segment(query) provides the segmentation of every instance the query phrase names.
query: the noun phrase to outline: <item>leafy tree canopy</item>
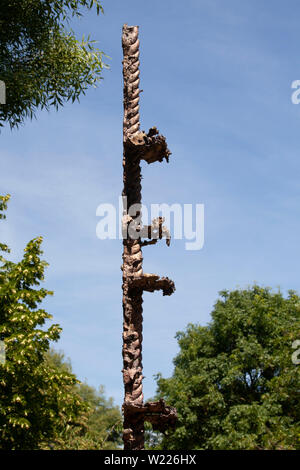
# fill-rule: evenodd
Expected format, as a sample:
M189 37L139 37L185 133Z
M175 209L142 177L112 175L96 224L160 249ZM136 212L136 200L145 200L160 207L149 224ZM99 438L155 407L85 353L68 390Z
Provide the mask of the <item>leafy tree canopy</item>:
M104 391L104 387L100 386L98 390L86 383L77 383L74 387L74 392L78 394L87 406L87 410L81 417L81 426L68 426L58 435L54 441L46 443L45 448L76 450L92 450L115 449L120 448L122 441L121 435L122 423L121 413L118 407L113 404L112 398L106 399ZM71 362L66 360L63 353L50 349L46 355L46 360L60 370L65 371L72 372Z
M0 339L1 343L0 370L0 450L54 449L116 449L121 442L120 431L121 417L119 409L113 405L112 399L105 399L103 387L98 391L86 384L80 383L72 371L71 364L64 359L64 355L50 349L50 343L59 339L61 328L56 323L46 328L46 322L53 318L39 306L43 299L52 292L40 287L47 263L41 260L41 237L28 242L22 261L15 263L8 260L0 254ZM0 219L4 219L9 196L0 197ZM6 244L0 243L0 249L2 253L10 251Z
M45 322L53 317L39 306L43 299L52 292L38 286L44 278L44 272L47 265L41 258L41 248L42 238L40 237L29 242L26 247L23 259L17 263L11 262L0 255L0 339L5 346L5 357L0 364L0 449L37 449L44 440L50 439L69 425L76 425L81 416L86 410L86 405L78 394L74 393L74 387L77 382L76 377L67 371L62 371L45 362L44 355L48 351L50 342L59 340L61 329L56 323L46 328ZM0 218L5 218L3 212L6 208L9 197L0 197ZM1 244L0 249L5 252L9 252L7 245Z
M160 447L169 449L300 449L300 411L299 388L300 368L292 360L292 343L300 337L300 297L294 292L290 291L288 297L284 298L281 292L273 293L268 289L255 285L247 290L224 291L214 307L211 323L206 327L190 324L185 331L177 334L180 351L174 361L175 368L172 378L165 379L159 374L157 378L159 396L164 398L178 410L179 418L177 429L164 435Z
M94 85L102 79L102 71L106 66L103 62L103 54L94 44L90 38L78 40L71 28L67 28L71 18L82 16L82 8L91 9L95 7L97 15L104 10L98 0L0 0L0 80L4 81L6 86L6 104L0 106L0 127L7 121L12 128L22 123L26 117L34 117L38 108L58 107L68 100L76 100L89 86Z

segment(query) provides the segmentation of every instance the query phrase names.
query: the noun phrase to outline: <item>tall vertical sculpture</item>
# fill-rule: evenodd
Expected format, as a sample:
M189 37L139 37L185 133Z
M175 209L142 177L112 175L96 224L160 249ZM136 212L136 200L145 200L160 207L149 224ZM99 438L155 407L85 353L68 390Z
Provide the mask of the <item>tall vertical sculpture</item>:
M158 161L169 160L170 153L164 136L160 135L155 127L151 128L147 134L140 131L139 112L139 50L138 27L123 25L122 41L123 53L124 102L123 139L123 217L122 221L123 243L123 345L123 378L125 393L123 406L124 422L124 429L123 438L125 450L142 450L144 446L144 421L149 421L153 428L162 431L176 424L176 410L166 405L164 401L144 403L142 388L142 313L143 291L149 291L162 290L163 295L171 295L175 289L174 283L166 277L161 278L157 275L143 273L142 264L143 260L142 247L148 245L152 245L164 237L169 245L170 241L170 235L168 231L163 225L164 219L160 217L152 221L151 226L141 226L141 160L145 160L148 164Z

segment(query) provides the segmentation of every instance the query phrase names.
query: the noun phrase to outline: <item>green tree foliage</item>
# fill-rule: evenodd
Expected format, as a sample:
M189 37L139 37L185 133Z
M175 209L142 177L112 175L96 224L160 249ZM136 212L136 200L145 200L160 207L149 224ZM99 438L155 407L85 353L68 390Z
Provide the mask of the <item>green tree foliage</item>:
M299 386L300 368L292 362L292 342L300 338L300 297L291 291L286 299L280 292L275 293L255 285L247 290L224 291L214 307L211 323L207 326L188 325L187 330L177 334L180 351L174 361L175 368L172 378L165 379L159 374L157 378L159 396L165 398L170 405L176 406L179 416L178 429L165 435L160 443L164 449L300 449L300 413Z
M82 8L91 9L95 7L97 14L104 11L98 0L0 0L0 79L6 83L6 104L0 106L0 126L7 122L13 127L22 123L26 117L34 117L38 108L47 110L53 105L56 109L69 100L78 100L80 95L91 85L95 86L102 78L103 67L107 67L103 62L103 53L98 49L90 38L78 40L72 30L66 27L73 16L78 17L82 15Z
M59 340L61 329L56 323L47 328L45 323L53 317L38 306L43 299L52 292L39 287L44 278L44 273L47 263L41 260L41 237L28 242L23 259L17 263L10 262L0 254L0 340L5 346L5 360L0 360L0 450L55 449L116 449L121 442L121 417L119 409L113 405L112 399L105 399L103 387L97 391L92 387L79 381L73 373L70 361L66 361L63 354L50 349L50 342ZM9 196L0 197L0 219L4 219ZM2 253L10 251L6 244L0 243L0 249Z
M118 449L122 444L122 417L119 408L113 405L113 398L106 398L104 392L104 387L100 386L98 391L84 382L78 386L79 394L83 400L89 404L91 411L88 417L87 426L87 430L85 437L87 443L84 448L93 449Z
M50 341L58 341L61 329L56 323L46 328L45 321L53 318L43 309L39 308L39 304L50 292L43 288L39 288L41 282L44 278L44 273L47 263L41 260L41 238L36 238L28 243L22 260L16 263L6 260L1 254L0 259L0 339L5 345L5 361L0 362L0 449L37 449L42 442L49 439L61 432L68 426L80 425L81 416L86 412L86 405L78 394L74 393L74 386L78 382L75 376L66 370L60 370L45 361L44 356L49 347ZM4 218L3 212L6 208L9 197L0 197L0 218ZM1 244L1 251L9 252L8 246Z
M98 391L86 383L77 383L74 387L74 392L80 396L83 401L87 406L87 410L81 417L81 422L82 426L67 426L54 441L46 443L45 448L61 449L90 450L116 449L120 448L122 441L121 436L122 420L119 408L113 404L112 398L106 399L103 386L100 386ZM72 373L72 369L70 361L66 361L62 352L51 350L46 354L46 360L60 370Z

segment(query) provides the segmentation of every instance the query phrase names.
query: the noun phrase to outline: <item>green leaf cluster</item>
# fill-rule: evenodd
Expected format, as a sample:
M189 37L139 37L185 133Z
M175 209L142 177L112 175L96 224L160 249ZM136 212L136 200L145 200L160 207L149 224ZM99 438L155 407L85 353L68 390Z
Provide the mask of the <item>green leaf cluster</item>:
M42 238L40 237L28 242L22 260L16 263L6 260L4 256L0 256L0 339L5 348L5 360L0 362L0 450L37 449L43 441L50 440L68 427L81 425L80 421L88 406L74 389L78 381L70 371L60 369L45 360L45 356L51 342L59 339L61 328L56 323L46 328L46 322L53 317L39 306L43 299L52 292L40 287L47 264L41 258L42 253L41 248ZM9 196L0 197L0 216L2 220ZM6 245L1 245L1 250L8 251Z
M300 297L292 290L286 299L280 291L274 293L269 289L255 285L247 290L222 291L213 309L211 324L204 326L189 324L186 331L176 334L180 350L174 361L174 372L172 377L165 379L159 373L157 377L158 395L177 408L179 417L178 425L175 431L166 433L161 440L160 447L166 449L227 449L231 450L282 449L300 449L300 423L300 368L292 362L292 345L295 340L300 338Z
M73 103L91 86L95 86L102 78L103 69L108 67L103 61L104 53L95 46L95 42L89 38L78 40L71 28L67 26L73 16L78 17L82 16L82 8L91 9L95 7L97 15L104 10L98 0L22 0L0 0L0 80L4 81L6 86L6 104L0 106L0 127L6 122L12 127L20 125L28 117L33 118L39 108L49 110L52 105L57 109L70 99Z
M74 387L74 392L80 396L83 401L87 406L86 412L81 417L81 426L68 426L50 442L46 442L43 447L45 449L68 450L111 450L120 448L122 441L122 419L120 411L118 407L114 405L112 398L106 399L104 391L104 387L100 386L98 390L86 383L77 383ZM50 349L46 355L46 360L60 370L72 372L71 361L66 361L63 353Z

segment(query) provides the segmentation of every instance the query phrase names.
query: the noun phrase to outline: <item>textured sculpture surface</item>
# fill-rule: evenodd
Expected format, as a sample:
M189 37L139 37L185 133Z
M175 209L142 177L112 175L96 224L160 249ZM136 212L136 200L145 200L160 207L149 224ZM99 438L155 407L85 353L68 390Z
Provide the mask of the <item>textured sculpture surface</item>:
M142 324L143 320L142 297L144 291L162 290L163 295L171 295L175 289L174 282L166 277L143 273L142 265L143 261L142 247L156 243L158 239L165 237L168 246L170 242L170 235L167 229L162 225L163 217L153 220L151 226L140 227L139 212L134 217L128 214L127 209L134 205L141 205L141 159L149 164L158 161L169 160L170 151L167 146L165 137L161 135L155 127L151 128L147 134L140 131L139 112L139 50L138 27L124 25L122 38L123 56L124 102L123 139L123 196L127 198L127 203L123 213L123 285L123 379L125 391L123 408L124 418L124 430L123 434L124 450L142 450L144 446L144 424L145 420L149 421L154 429L163 431L176 423L176 410L165 405L163 399L156 403L143 403L142 378ZM137 240L130 236L129 227L133 223L139 235Z

